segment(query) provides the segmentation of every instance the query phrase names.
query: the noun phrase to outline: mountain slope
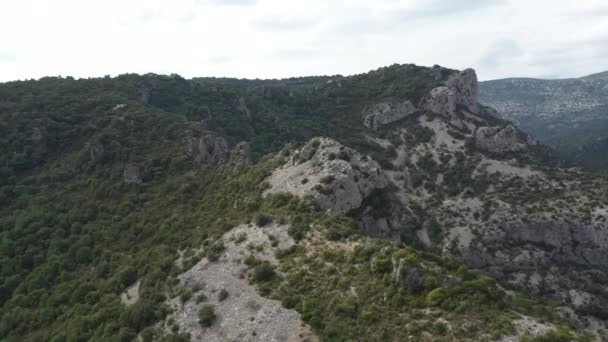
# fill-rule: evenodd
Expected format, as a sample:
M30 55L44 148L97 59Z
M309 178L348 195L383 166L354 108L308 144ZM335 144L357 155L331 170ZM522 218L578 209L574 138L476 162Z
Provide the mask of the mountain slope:
M337 341L356 340L503 340L525 338L565 340L604 336L608 296L602 284L606 276L606 178L554 167L543 147L478 103L475 71L396 65L351 77L338 76L265 81L125 75L114 78L79 80L55 78L0 84L1 141L0 254L1 335L10 340L131 340L138 335L144 340L288 339ZM297 334L287 327L301 326Z
M488 81L480 83L480 101L496 109L502 118L515 122L518 126L534 135L542 142L557 148L563 156L577 163L595 168L605 168L608 150L604 148L598 149L600 142L608 138L608 79L604 72L577 79L568 79L548 80L521 78Z

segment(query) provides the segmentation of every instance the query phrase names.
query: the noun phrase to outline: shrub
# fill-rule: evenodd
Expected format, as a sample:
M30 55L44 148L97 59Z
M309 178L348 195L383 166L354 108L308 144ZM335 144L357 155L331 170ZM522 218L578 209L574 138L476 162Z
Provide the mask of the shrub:
M355 300L351 298L347 298L341 300L337 302L334 308L335 312L338 314L345 316L352 317L356 317L357 313L357 308Z
M328 175L323 177L318 181L323 184L328 184L332 183L335 179L336 178L332 175Z
M431 291L426 295L426 299L427 305L434 306L441 304L441 303L446 297L446 291L442 288L440 287L435 289Z
M374 259L373 264L373 268L376 272L383 273L389 273L392 269L392 265L391 261L387 259L382 257L379 257Z
M218 294L218 301L223 301L229 297L229 293L226 289L222 289Z
M224 249L224 245L223 245L222 241L217 241L213 243L205 250L205 254L209 261L213 262L218 260L221 253Z
M261 227L265 226L273 222L273 218L272 217L268 215L263 213L258 213L260 214L257 214L254 220L255 224Z
M215 321L216 321L217 317L215 310L215 307L212 305L206 305L202 306L198 313L199 320L199 324L203 327L208 327L212 326Z
M274 268L271 264L267 262L263 262L255 267L253 273L253 277L256 283L257 282L266 282L272 280L276 275Z

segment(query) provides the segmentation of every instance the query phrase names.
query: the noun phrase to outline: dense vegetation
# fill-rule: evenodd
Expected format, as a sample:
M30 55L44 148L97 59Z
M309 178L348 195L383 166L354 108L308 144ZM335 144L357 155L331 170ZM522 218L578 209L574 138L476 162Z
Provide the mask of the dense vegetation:
M126 75L96 79L46 78L40 80L0 84L0 336L10 341L128 341L168 314L169 308L165 303L176 276L185 269L175 264L179 251L205 246L205 254L211 261L222 250L216 239L237 224L252 220L262 226L277 215L290 219L290 234L299 240L305 236L310 222L318 222L328 240L343 240L353 235L352 222L345 218L328 217L296 202L286 207L278 196L262 199L263 182L271 170L282 161L280 156L264 157L292 142L300 142L321 134L334 137L352 146L369 150L375 148L354 133L362 130L358 113L372 99L410 98L415 102L453 71L447 69L397 65L352 77L320 77L274 81L253 81L218 79L186 80L178 76ZM423 306L474 316L476 320L490 324L490 331L509 331L503 321L489 322L482 317L512 305L490 279L404 247L387 244L388 250L373 245L342 255L319 251L325 260L334 266L324 268L321 279L308 279L299 268L319 261L312 259L296 264L297 249L283 256L286 277L284 282L269 265L254 265L254 278L266 293L282 300L286 306L296 308L325 340L345 340L359 334L372 337L379 316L384 320L376 337L401 337L388 327L398 325ZM202 121L212 130L224 136L231 146L242 140L250 141L257 164L242 171L196 165L183 151L184 130L192 123ZM395 254L447 270L428 277L428 282L402 293L388 280L393 269L386 261ZM329 298L335 290L345 291L335 269L360 283L361 302ZM470 171L462 159L447 176L451 192L462 191L467 184L461 174ZM140 300L129 308L121 303L120 293L136 281L141 279ZM440 292L438 283L450 274L466 280L462 288L448 295ZM142 184L128 184L122 179L125 165L133 163L143 168ZM380 288L392 291L396 307L377 307L370 303L380 301ZM212 325L216 315L211 306L199 312L201 324ZM430 133L421 129L412 133L415 139L426 139ZM439 323L431 323L439 336L447 329ZM423 159L421 169L433 169L432 161ZM431 183L426 172L419 181ZM423 327L412 327L407 333L415 333ZM346 326L358 328L347 331Z

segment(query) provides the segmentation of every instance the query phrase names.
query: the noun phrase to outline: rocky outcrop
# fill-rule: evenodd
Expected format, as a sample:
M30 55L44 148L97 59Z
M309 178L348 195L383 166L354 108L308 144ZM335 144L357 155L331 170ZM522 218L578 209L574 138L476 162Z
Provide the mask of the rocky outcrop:
M522 223L514 222L502 224L493 233L487 232L481 238L481 242L488 253L468 259L480 268L495 264L499 265L503 264L510 268L526 268L538 265L574 265L586 268L590 267L608 270L608 225L592 225L579 222L551 221ZM522 250L527 246L537 251L532 259L524 257L500 261L498 252L493 258L492 247L504 250L504 244L516 246Z
M251 148L249 143L245 142L239 142L230 152L230 162L233 167L234 171L239 171L250 165L252 163L251 152Z
M224 138L206 129L204 123L195 123L187 130L183 142L184 152L193 159L195 163L199 164L215 166L225 164L228 160L229 154L228 143Z
M496 278L504 284L537 295L549 295L562 301L567 307L572 322L582 320L578 327L594 330L604 338L608 338L607 323L595 324L581 323L596 319L585 315L605 312L608 302L603 291L597 292L592 284L604 276L608 268L608 224L604 221L591 223L575 220L546 220L548 221L508 222L489 229L485 227L476 232L476 238L469 243L461 243L459 253L469 267L480 269Z
M96 138L94 138L94 139L87 143L87 147L90 157L91 161L95 163L102 162L106 157L106 151L103 143L100 139Z
M416 107L409 101L405 101L400 103L392 103L384 102L375 104L365 109L363 113L364 119L364 126L368 128L376 130L382 126L402 119L416 112Z
M510 125L504 127L479 127L475 133L475 146L481 150L494 153L501 153L523 151L526 147L526 142L521 140L518 135L518 133L514 126Z
M29 141L31 142L32 150L31 157L34 163L39 163L44 157L47 153L48 148L47 145L46 137L43 130L38 127L34 127L33 126Z
M246 115L248 119L251 119L251 112L249 108L248 108L244 97L240 97L238 100L237 106L237 110L242 113Z
M470 112L475 114L479 113L479 106L478 102L479 98L478 91L478 82L476 72L472 69L466 69L451 76L446 83L446 85L449 89L453 90L455 94L456 106L460 107Z
M465 110L471 113L479 114L478 95L478 83L476 74L473 69L467 69L449 77L444 86L437 87L431 90L427 96L423 99L421 108L436 113L449 115L453 115L459 110Z
M387 181L378 163L367 156L363 155L352 149L348 148L329 138L315 138L307 143L303 148L295 152L287 163L282 167L275 170L268 180L271 186L265 193L288 192L301 197L310 195L320 207L338 214L343 214L360 207L364 199L376 189L381 189L387 186Z
M143 181L143 167L140 165L133 163L129 163L124 167L123 172L123 180L125 183L134 184L141 184Z

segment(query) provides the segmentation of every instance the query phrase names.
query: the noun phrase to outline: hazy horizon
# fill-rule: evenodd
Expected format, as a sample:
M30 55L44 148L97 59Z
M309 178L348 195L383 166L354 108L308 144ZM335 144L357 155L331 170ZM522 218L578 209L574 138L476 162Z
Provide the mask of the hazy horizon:
M273 0L179 0L168 3L158 0L121 2L116 0L83 2L74 0L43 1L41 0L4 1L0 6L0 28L5 34L0 49L0 82L62 75L83 78L134 73L178 74L184 77L215 77L275 79L315 75L358 74L396 63L410 63L429 66L436 64L455 69L474 68L481 80L517 77L548 78L573 78L608 70L608 4L601 1L540 0L532 3L521 0L458 0L452 1L382 0L371 3L357 0L348 2L315 0L304 3Z

